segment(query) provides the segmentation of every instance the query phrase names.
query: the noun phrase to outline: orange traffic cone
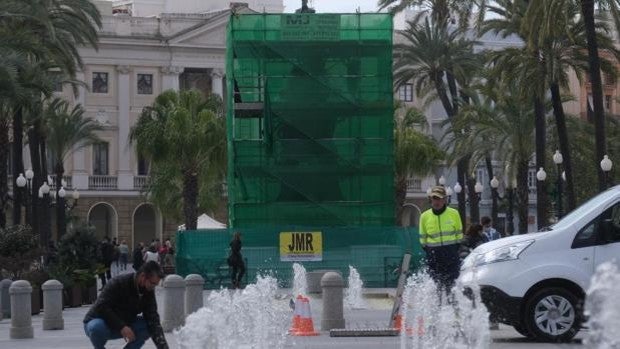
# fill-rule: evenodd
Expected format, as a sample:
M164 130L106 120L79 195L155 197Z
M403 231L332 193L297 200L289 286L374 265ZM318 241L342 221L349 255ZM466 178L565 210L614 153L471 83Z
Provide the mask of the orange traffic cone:
M403 321L401 313L394 316L393 327L393 328L399 331L400 332L405 331L407 335L411 335L410 336L415 334L415 331L410 327L403 328ZM418 333L423 333L423 323L422 318L418 318Z
M301 312L303 296L299 295L295 298L295 305L292 322L291 328L290 328L288 333L293 334L301 330Z
M300 314L301 318L300 325L300 330L294 332L293 335L298 336L315 336L320 334L314 330L313 320L312 318L310 306L309 299L303 296L300 305L300 309L301 307Z

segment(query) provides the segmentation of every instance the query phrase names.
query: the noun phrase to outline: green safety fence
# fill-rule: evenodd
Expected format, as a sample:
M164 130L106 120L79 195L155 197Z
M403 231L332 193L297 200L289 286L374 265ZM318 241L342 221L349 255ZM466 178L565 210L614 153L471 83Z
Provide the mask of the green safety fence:
M226 76L227 90L228 185L229 227L245 229L260 226L304 225L384 227L394 224L393 94L392 73L392 15L386 14L264 14L231 15L228 27Z
M313 245L314 251L322 251L321 261L300 261L307 271L328 269L340 271L345 279L349 273L349 266L356 267L366 287L395 287L398 279L398 271L404 252L411 252L413 256L410 269L414 270L420 266L423 253L419 244L417 228L385 227L311 227L289 226L254 229L247 228L242 230L226 229L186 231L178 231L176 238L176 266L178 274L184 276L193 273L201 274L206 282L205 287L210 289L230 286L229 268L225 261L229 253L229 243L234 231L241 232L243 245L242 254L246 262L247 276L243 283L253 283L257 275L266 274L274 275L279 281L281 287L291 287L293 276L292 261L281 261L283 256L280 245L280 232L320 232L322 239L322 246Z

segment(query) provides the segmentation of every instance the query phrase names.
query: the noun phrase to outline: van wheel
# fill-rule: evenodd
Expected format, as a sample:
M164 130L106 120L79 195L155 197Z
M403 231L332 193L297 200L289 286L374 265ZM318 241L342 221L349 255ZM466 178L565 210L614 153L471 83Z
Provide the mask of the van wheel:
M548 342L563 342L570 341L578 332L582 321L581 310L581 300L572 293L563 288L555 287L548 287L540 290L530 297L526 304L524 324L527 331L532 336L538 340Z

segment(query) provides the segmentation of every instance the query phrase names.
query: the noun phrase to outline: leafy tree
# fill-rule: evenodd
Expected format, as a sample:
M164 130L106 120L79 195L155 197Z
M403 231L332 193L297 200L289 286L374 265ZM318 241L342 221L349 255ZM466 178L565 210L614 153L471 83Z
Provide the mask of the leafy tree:
M403 118L396 118L394 134L394 150L396 201L397 222L401 222L402 215L407 191L407 180L416 175L426 175L432 172L444 156L436 141L432 138L417 130L416 127L421 123L426 123L425 116L416 109L411 108Z
M188 230L196 229L198 212L198 198L213 191L216 185L220 185L225 172L226 158L226 143L225 120L223 113L221 97L212 94L206 98L197 90L179 91L168 90L159 95L151 106L144 109L138 121L130 133L130 142L135 144L137 153L151 162L151 181L147 190L151 194L156 194L150 198L162 207L172 208L175 196L182 195L184 222Z
M62 179L64 175L64 161L71 154L76 151L92 144L100 141L96 132L103 130L102 126L92 118L84 116L84 110L82 106L78 104L72 108L68 102L59 98L54 98L44 110L48 148L54 156L54 172L56 175L55 181L56 188L62 188ZM57 224L59 238L65 232L66 228L65 223L65 206L60 204L56 206L57 212Z

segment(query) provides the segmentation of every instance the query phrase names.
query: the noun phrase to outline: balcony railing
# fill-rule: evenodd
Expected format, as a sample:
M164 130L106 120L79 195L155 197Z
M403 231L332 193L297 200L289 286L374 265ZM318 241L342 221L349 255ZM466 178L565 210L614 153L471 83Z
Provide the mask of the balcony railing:
M407 182L407 192L414 193L418 192L422 192L422 181L419 179L408 179Z
M72 176L63 176L63 180L65 181L64 189L69 189L73 188L72 183ZM51 179L51 183L48 183L49 187L50 185L50 190L56 190L56 184L55 186L56 180L56 175L49 175L49 176Z
M93 175L89 177L89 190L116 190L118 186L118 180L116 176L102 175Z
M133 177L133 185L134 189L139 190L140 190L144 189L147 185L148 180L148 176L140 175Z

